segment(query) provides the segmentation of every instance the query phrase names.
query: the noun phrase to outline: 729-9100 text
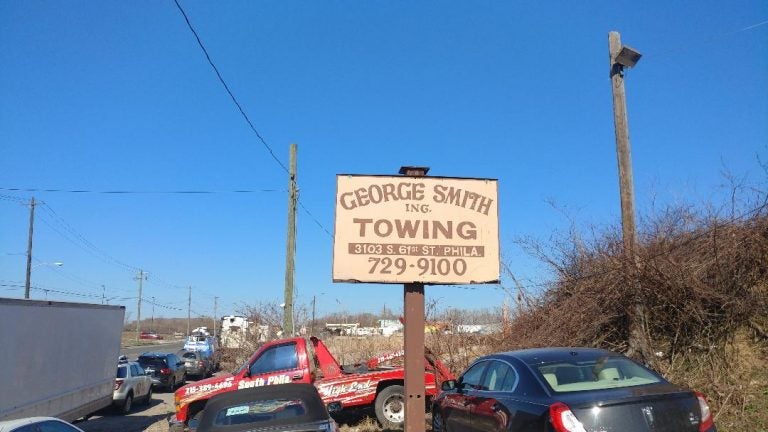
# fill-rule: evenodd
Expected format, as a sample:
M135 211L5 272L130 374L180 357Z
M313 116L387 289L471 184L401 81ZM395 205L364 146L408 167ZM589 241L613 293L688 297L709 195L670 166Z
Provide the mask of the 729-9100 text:
M465 274L467 270L467 265L465 260L460 258L455 259L441 258L421 258L417 259L415 264L411 263L405 258L397 258L393 259L389 257L369 257L368 262L372 264L369 270L369 274L377 273L382 274L394 274L401 275L405 273L409 267L418 269L420 277L426 274L445 276L451 274L461 276Z

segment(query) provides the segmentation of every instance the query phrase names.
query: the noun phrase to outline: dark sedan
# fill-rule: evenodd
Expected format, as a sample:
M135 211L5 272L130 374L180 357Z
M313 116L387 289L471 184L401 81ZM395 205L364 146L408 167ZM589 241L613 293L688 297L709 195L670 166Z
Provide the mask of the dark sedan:
M432 407L434 432L461 431L568 432L716 432L710 409L703 395L670 383L659 375L624 356L606 350L586 348L542 348L499 353L480 358L471 365L459 379L443 382L441 393L436 397Z
M198 432L257 432L261 431L280 432L295 432L318 431L334 432L338 431L337 425L331 417L316 388L311 384L295 383L264 386L224 393L212 397L203 410L199 424L190 423L190 430Z

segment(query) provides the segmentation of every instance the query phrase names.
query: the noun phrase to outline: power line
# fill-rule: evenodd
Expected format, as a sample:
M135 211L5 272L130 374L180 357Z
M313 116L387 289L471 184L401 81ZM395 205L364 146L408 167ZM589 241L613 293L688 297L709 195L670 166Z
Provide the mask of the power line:
M76 230L60 216L45 202L40 202L41 206L53 219L57 223L62 227L77 240L73 240L67 235L65 235L44 220L44 222L55 231L82 249L106 263L118 266L127 271L133 272L138 270L137 267L121 262L106 252L97 247Z
M246 194L276 192L286 192L285 190L277 189L254 189L232 190L134 190L96 190L74 189L48 189L26 188L4 188L0 187L0 190L12 192L31 192L40 193L44 192L57 193L90 194L132 195L135 194L157 194L198 195L223 194ZM0 199L9 198L17 198L5 195L0 195Z
M737 34L758 28L768 24L768 20L764 20L738 29L713 35L705 38L699 41L691 41L685 44L685 46L663 50L654 54L655 57L662 57L671 54L680 54L694 50L696 45L707 45L733 36Z
M23 199L15 196L0 194L0 200L9 201L25 205L29 204Z
M301 201L299 198L297 201L299 205L302 209L314 222L319 228L323 230L326 234L332 238L333 238L333 234L307 209Z
M254 134L255 134L272 157L287 174L290 170L282 163L268 144L255 127L237 99L223 78L219 70L213 61L207 50L203 44L197 32L192 25L188 16L180 4L178 0L173 1L182 15L189 29L192 33L210 65L214 71L218 79L228 94L240 113L247 123ZM329 230L325 228L299 200L299 203L302 208L322 230L331 237L333 237ZM298 186L295 180L292 180L293 183Z
M223 78L219 70L212 60L207 50L203 44L198 34L192 25L186 13L178 1L179 0L173 0L182 15L189 29L194 36L199 46L203 52L209 64L214 71L219 81L223 86L226 91L244 119L277 164L287 173L289 170L275 154L271 147L267 143L255 127L237 99Z

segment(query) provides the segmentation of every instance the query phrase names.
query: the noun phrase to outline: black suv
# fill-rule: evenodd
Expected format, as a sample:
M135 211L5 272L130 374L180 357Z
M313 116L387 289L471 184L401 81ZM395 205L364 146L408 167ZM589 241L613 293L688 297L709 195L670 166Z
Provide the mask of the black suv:
M138 362L145 370L152 380L153 385L160 386L167 389L169 391L173 391L177 386L183 386L186 382L187 374L185 364L176 354L170 353L159 353L150 352L142 354L138 358Z

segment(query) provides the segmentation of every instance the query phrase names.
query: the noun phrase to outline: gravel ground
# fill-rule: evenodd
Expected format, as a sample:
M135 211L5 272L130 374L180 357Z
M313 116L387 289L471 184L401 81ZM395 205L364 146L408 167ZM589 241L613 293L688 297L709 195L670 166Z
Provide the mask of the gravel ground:
M169 432L167 419L174 413L173 392L153 392L153 397L149 406L136 403L128 415L122 415L115 409L106 409L98 412L88 420L76 425L86 432Z

